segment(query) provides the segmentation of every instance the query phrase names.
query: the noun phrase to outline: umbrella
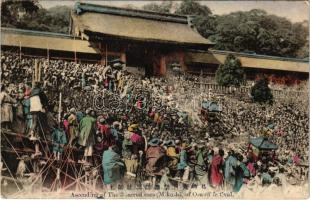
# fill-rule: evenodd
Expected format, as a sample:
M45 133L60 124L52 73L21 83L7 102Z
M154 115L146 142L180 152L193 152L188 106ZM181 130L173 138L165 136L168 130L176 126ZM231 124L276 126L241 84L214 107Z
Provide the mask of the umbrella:
M215 102L209 101L204 101L202 102L202 106L205 110L206 109L211 112L219 112L222 110L218 107L220 106Z
M254 138L250 140L250 143L259 149L264 150L275 150L279 147L278 146L268 141L269 140L265 137L260 137L262 136L255 138Z

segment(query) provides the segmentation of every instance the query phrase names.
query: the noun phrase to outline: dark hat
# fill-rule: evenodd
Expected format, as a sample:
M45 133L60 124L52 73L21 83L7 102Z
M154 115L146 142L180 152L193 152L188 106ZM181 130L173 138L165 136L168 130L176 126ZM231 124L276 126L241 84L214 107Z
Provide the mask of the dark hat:
M160 144L160 140L157 138L153 138L149 143L150 146L156 146Z
M170 140L167 141L166 142L165 140L164 145L168 147L170 146L174 146L174 144L175 146L174 141Z

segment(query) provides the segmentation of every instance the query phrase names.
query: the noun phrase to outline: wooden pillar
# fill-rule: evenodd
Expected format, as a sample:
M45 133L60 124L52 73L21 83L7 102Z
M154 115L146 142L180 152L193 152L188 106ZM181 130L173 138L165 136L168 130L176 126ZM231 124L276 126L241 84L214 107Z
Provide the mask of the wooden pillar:
M160 75L166 75L166 58L163 54L160 58L160 71L159 69Z
M187 67L185 63L185 53L183 51L179 51L178 53L179 61L181 63L179 63L181 67L181 68L183 71L187 71Z
M100 62L101 65L105 65L105 60L104 51L102 43L99 43L98 45L100 52L101 57Z
M121 51L120 60L125 63L126 63L126 52L125 48L122 48Z
M22 46L20 40L19 43L19 50L20 62L22 57L22 55L21 57L22 51Z

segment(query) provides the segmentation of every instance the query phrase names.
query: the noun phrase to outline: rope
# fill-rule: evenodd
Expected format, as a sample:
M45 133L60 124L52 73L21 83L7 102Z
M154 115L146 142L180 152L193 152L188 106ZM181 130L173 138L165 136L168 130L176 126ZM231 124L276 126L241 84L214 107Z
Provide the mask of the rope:
M13 150L13 152L14 150L19 159L21 158L19 154L18 153L15 148L9 140L5 134L2 135L4 136L6 140L9 144ZM26 164L26 168L29 172L30 171L28 167L27 166ZM33 167L32 162L31 164L32 169Z
M11 171L6 163L4 159L2 159L5 165L8 170L8 171L10 174L10 176L15 180L13 181L17 187L20 192L21 190L21 189L18 185L12 173L11 172Z

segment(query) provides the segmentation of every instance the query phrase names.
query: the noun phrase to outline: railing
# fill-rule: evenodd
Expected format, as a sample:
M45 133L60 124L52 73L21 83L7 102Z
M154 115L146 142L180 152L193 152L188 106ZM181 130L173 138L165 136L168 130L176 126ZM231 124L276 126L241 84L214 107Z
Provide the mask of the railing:
M234 87L226 87L222 86L212 83L205 83L195 82L196 85L201 87L201 89L207 92L211 89L212 91L213 92L221 94L234 94L232 93L239 94L249 94L251 89L251 87L249 86L242 86L238 88ZM309 95L304 91L302 91L290 89L282 89L284 90L278 89L271 89L273 96L277 98L290 97L294 97L304 95Z

